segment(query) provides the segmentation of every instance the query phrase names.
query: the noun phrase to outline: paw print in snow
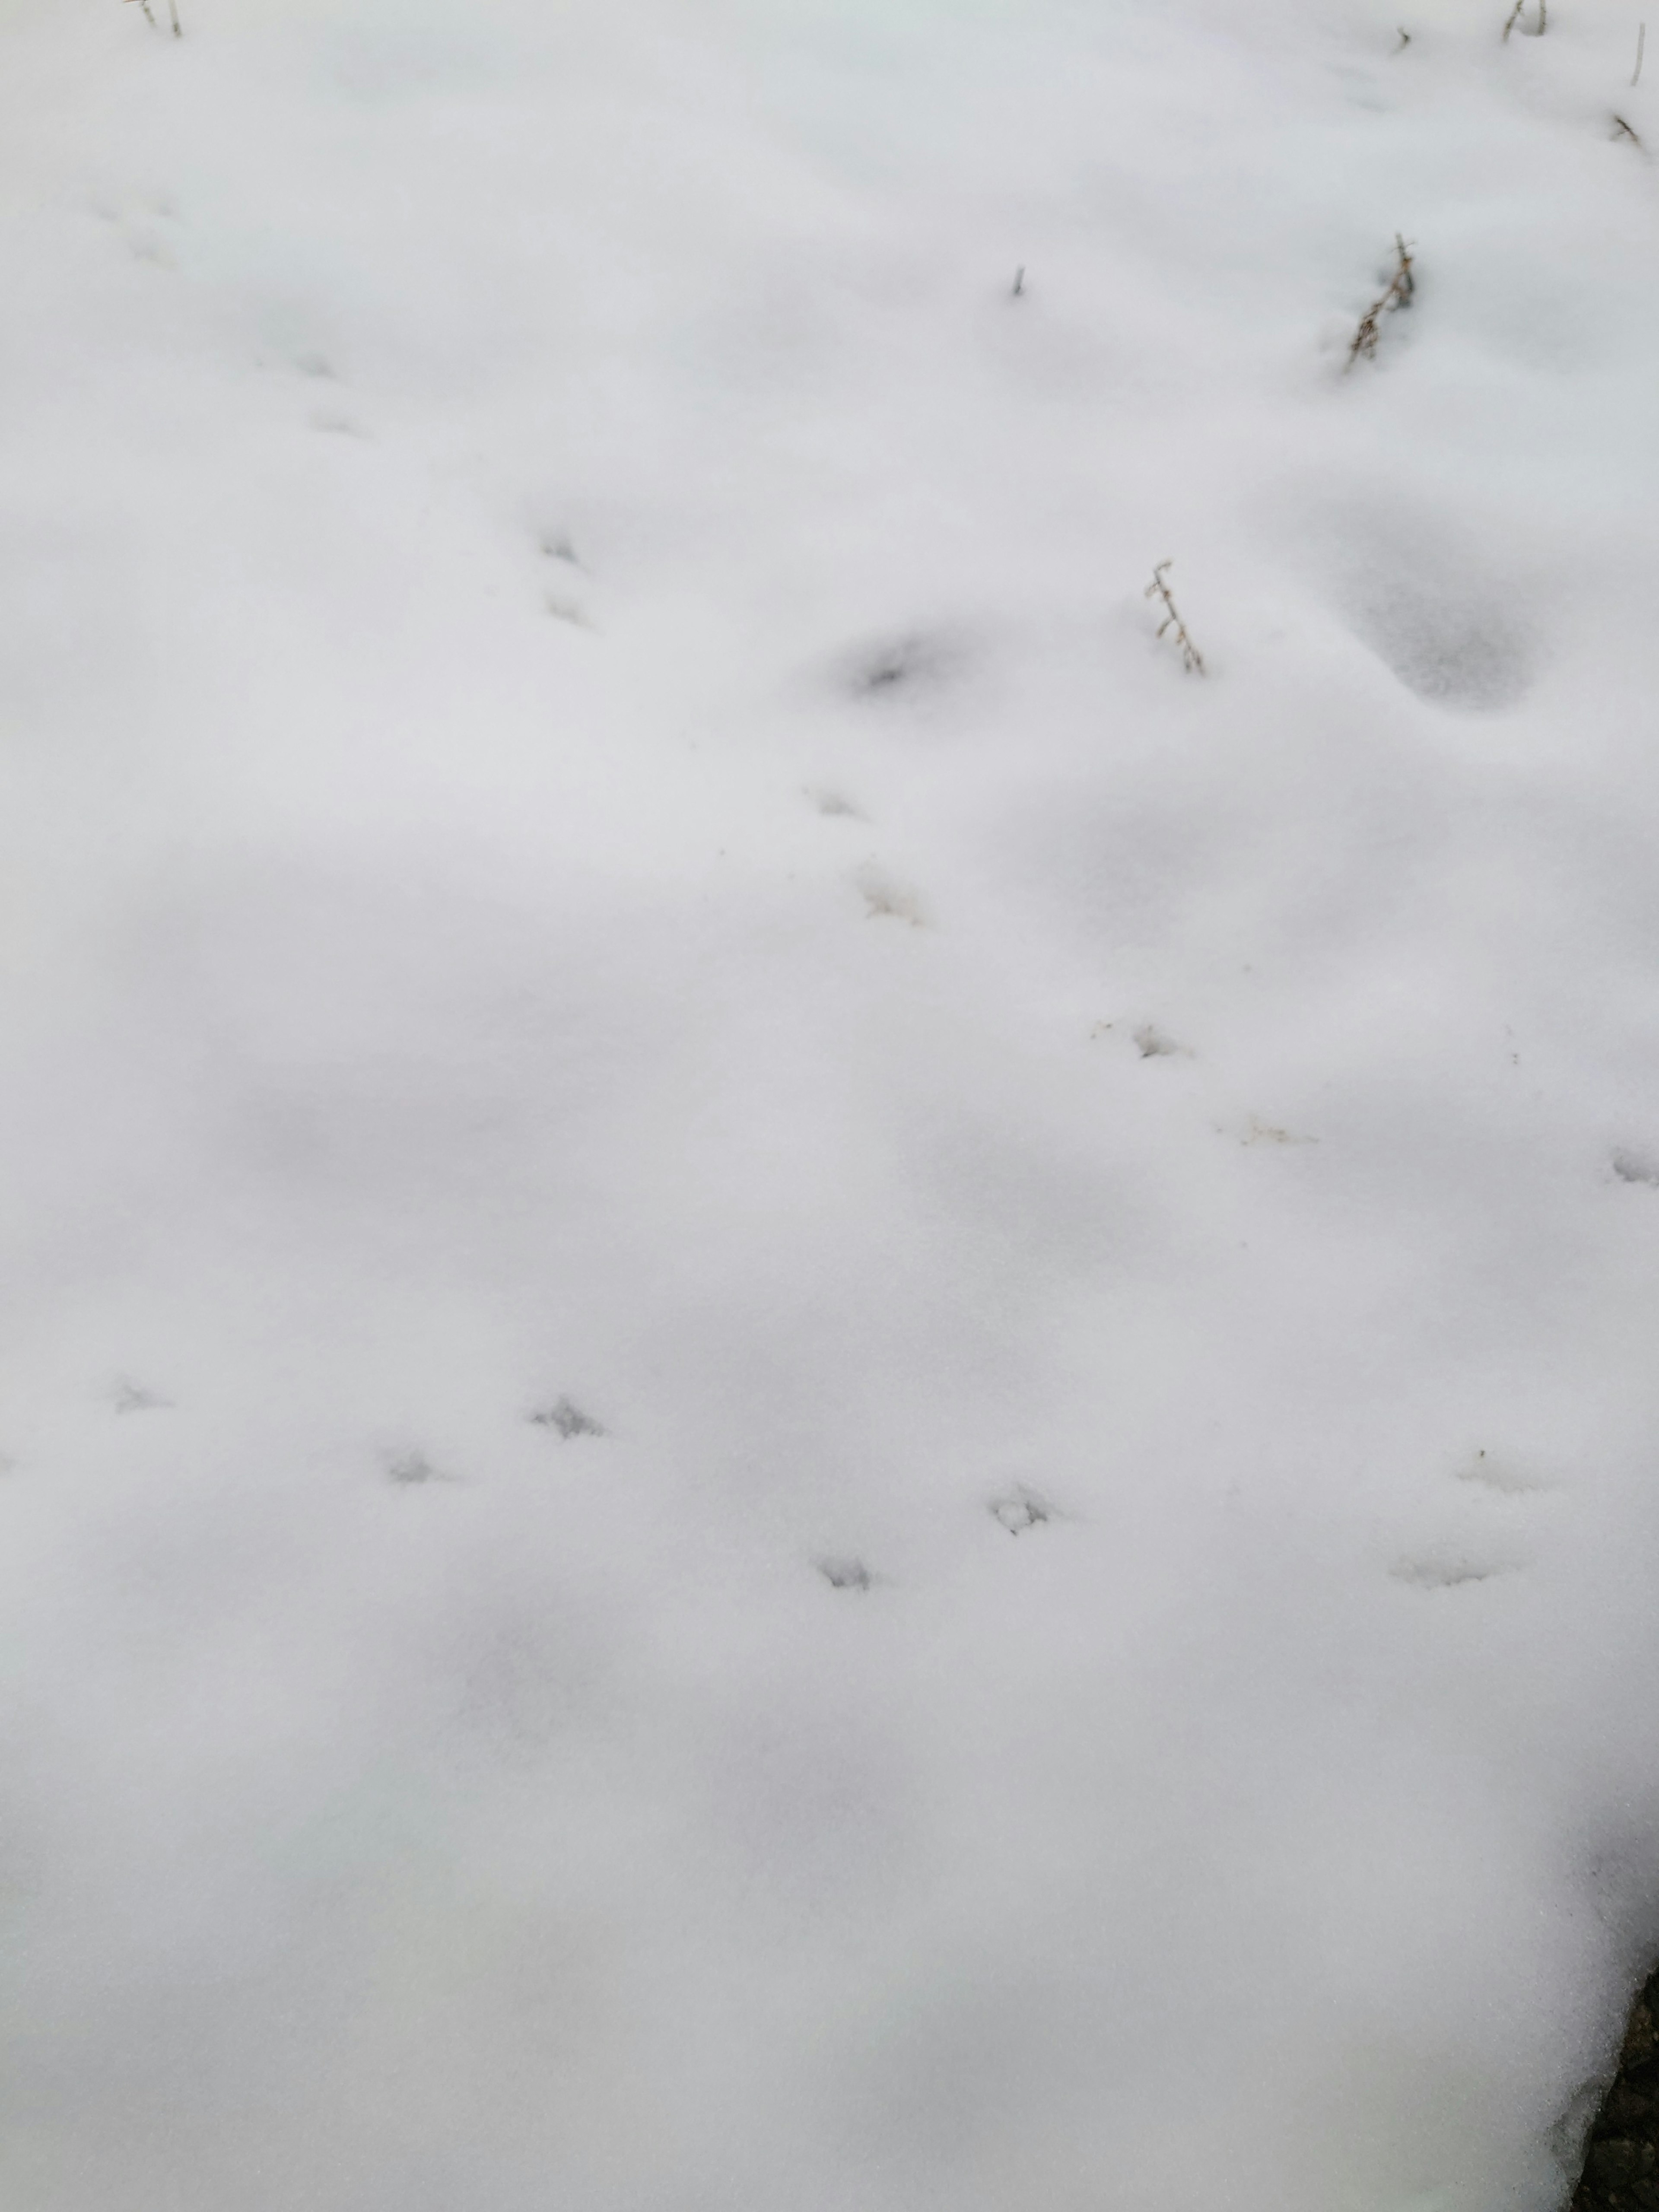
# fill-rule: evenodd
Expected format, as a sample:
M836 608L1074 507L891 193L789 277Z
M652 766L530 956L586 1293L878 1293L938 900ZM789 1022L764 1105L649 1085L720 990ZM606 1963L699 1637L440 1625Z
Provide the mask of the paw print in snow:
M405 1487L415 1487L447 1480L422 1452L413 1450L393 1456L387 1464L388 1479L395 1485Z
M820 1558L815 1563L818 1571L833 1589L867 1593L874 1587L877 1578L864 1561L855 1557Z
M601 1437L606 1434L605 1427L578 1407L567 1396L562 1395L553 1405L530 1416L532 1425L553 1429L562 1440L568 1441L583 1436Z
M172 1401L123 1377L116 1385L112 1394L112 1403L117 1414L125 1414L146 1411L170 1409Z
M1055 1509L1047 1501L1023 1485L994 1500L988 1509L993 1517L1012 1535L1018 1536L1036 1527L1048 1523L1055 1517Z
M890 918L902 921L917 928L925 927L925 917L919 895L895 879L873 863L866 865L858 873L857 883L866 903L866 919Z

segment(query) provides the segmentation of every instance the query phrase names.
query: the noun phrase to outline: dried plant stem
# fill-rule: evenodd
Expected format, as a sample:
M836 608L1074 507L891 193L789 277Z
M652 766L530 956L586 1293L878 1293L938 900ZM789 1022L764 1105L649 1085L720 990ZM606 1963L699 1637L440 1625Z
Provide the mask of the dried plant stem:
M1631 82L1632 88L1638 84L1642 72L1645 40L1645 21L1638 26L1635 67Z
M1169 559L1156 565L1152 580L1143 596L1160 601L1165 611L1156 635L1160 638L1170 631L1182 654L1183 669L1188 672L1206 673L1204 659L1188 632L1173 599L1166 579L1173 562Z
M179 13L178 0L169 0L169 4L172 32L175 38L182 38L183 34L181 23Z
M1624 118L1615 113L1612 118L1615 126L1613 136L1615 141L1621 137L1629 138L1639 149L1644 144L1638 134Z
M1402 235L1395 234L1396 265L1387 289L1364 313L1351 342L1346 366L1350 369L1359 357L1374 358L1379 343L1381 316L1408 306L1414 294L1413 258Z
M1516 3L1504 27L1503 38L1505 42L1517 26L1526 33L1526 26L1523 20L1525 0L1516 0ZM1547 0L1538 0L1538 20L1535 28L1526 35L1542 36L1547 32Z

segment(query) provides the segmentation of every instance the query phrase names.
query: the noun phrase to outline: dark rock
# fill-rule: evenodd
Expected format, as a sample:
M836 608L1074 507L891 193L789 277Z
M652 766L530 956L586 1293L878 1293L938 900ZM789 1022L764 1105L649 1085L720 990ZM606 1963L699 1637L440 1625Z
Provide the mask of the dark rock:
M1619 2070L1590 2128L1583 2176L1571 2202L1571 2212L1659 2212L1659 1973L1640 1990L1632 2011Z

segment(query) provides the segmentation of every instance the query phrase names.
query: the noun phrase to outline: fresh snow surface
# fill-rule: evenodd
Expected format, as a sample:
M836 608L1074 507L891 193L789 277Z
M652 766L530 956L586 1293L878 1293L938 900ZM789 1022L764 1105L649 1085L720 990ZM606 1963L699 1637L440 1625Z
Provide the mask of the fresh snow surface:
M1659 48L1632 90L1638 0L1552 0L1543 37L1479 0L181 0L184 38L120 0L5 0L0 13L0 1006L5 1380L0 1395L0 2205L50 2212L1549 2212L1659 1918L1659 820L1655 462ZM1188 674L1142 592L1162 560L1208 672ZM1419 289L1344 371L1404 234Z

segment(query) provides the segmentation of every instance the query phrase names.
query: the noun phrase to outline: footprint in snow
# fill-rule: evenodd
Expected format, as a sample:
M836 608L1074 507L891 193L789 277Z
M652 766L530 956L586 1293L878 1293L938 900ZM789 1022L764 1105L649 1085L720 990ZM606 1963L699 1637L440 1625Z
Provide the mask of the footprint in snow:
M1445 1545L1431 1547L1398 1559L1388 1570L1392 1579L1424 1590L1449 1589L1491 1581L1519 1571L1527 1562L1519 1556L1475 1545Z
M821 1558L813 1562L817 1571L833 1589L867 1593L875 1587L878 1578L862 1559L850 1556Z
M926 927L926 917L919 895L872 862L859 870L856 883L866 903L866 919L896 918L918 928Z
M1481 1448L1471 1460L1455 1471L1455 1480L1509 1498L1537 1495L1555 1486L1547 1479Z
M592 632L597 629L580 595L586 573L586 565L580 558L570 537L561 530L543 532L537 542L543 560L553 563L560 574L558 584L544 596L545 610L552 618Z
M1260 1145L1281 1146L1304 1146L1317 1144L1318 1139L1304 1134L1300 1134L1279 1126L1265 1122L1252 1114L1239 1142L1247 1146Z
M1451 1588L1515 1573L1532 1563L1519 1533L1517 1516L1526 1515L1524 1502L1555 1487L1551 1480L1522 1461L1482 1447L1451 1470L1451 1479L1478 1494L1473 1508L1475 1525L1462 1533L1434 1539L1402 1554L1389 1570L1393 1578L1422 1589Z
M1057 1508L1023 1484L992 1501L988 1510L1002 1528L1016 1537L1033 1528L1048 1523L1057 1517Z
M854 691L862 696L877 698L895 693L928 672L933 659L926 642L919 638L908 637L889 642L858 657L848 672Z
M839 663L839 688L871 704L886 704L922 696L957 673L963 657L960 647L940 637L910 632L850 651Z
M855 805L838 792L825 789L809 792L808 795L820 815L830 817L841 817L864 823L870 818Z
M1134 1028L1130 1037L1142 1060L1171 1057L1195 1058L1191 1048L1182 1046L1152 1022L1143 1022ZM1126 1025L1121 1020L1113 1019L1095 1022L1089 1033L1091 1042L1114 1035Z
M552 1406L532 1413L529 1418L532 1425L551 1429L563 1440L568 1441L580 1437L604 1437L607 1432L604 1425L574 1404L569 1397L562 1395Z
M391 1482L399 1486L415 1487L450 1480L421 1451L413 1450L392 1456L387 1462L387 1475Z
M113 1409L118 1415L155 1410L171 1410L173 1401L124 1377L117 1382L111 1395Z

